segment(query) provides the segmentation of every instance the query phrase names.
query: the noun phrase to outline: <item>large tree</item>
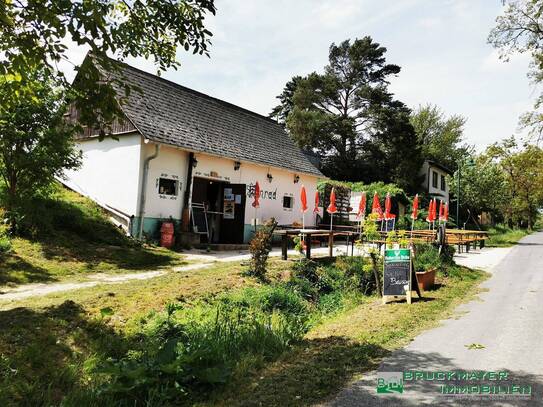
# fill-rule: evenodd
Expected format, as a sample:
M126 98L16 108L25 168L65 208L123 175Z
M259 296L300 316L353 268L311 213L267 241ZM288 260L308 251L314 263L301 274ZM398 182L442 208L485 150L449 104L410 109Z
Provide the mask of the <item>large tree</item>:
M483 213L487 212L491 214L494 221L501 221L507 218L507 204L510 200L510 192L508 186L507 177L500 164L493 159L493 157L485 154L473 157L473 165L464 165L461 167L460 190L460 203L464 213L467 209L474 217ZM449 183L452 194L457 195L458 187L458 169L450 179ZM454 208L450 208L452 213Z
M16 219L15 212L34 196L47 192L55 177L61 177L65 168L76 168L80 162L80 153L74 149L73 135L75 128L63 119L65 92L49 79L50 73L46 70L26 74L23 84L32 90L32 96L24 92L14 97L9 109L0 112L0 173L6 192L4 204L12 220ZM9 88L0 86L0 97L9 92Z
M543 150L537 146L530 144L519 146L514 138L510 138L487 148L487 155L494 158L498 162L504 173L507 185L507 195L503 198L506 208L504 212L507 220L520 226L533 227L539 213L539 209L543 206Z
M447 167L453 171L456 170L458 161L473 153L473 148L463 142L463 132L466 119L459 115L445 116L441 109L434 105L429 104L424 106L420 106L412 112L410 120L422 149L423 158L435 161Z
M413 128L409 122L409 109L402 103L394 99L388 89L389 79L400 72L400 68L396 65L386 63L385 57L386 49L368 37L351 41L347 40L338 45L332 44L329 50L329 63L324 69L324 73L312 73L304 77L293 77L279 97L281 103L272 111L272 115L284 120L291 136L302 148L316 151L323 160L323 172L328 176L339 180L372 182L377 181L393 182L410 191L415 190L419 183L418 173L421 163L421 156Z
M496 25L489 34L488 41L502 52L500 57L507 62L514 53L526 53L532 56L532 60L528 75L535 84L539 85L543 80L543 0L504 0L505 6L504 13L496 18ZM531 129L532 133L539 142L543 139L543 93L536 99L534 110L523 115L520 121L523 126Z
M74 67L78 74L78 80L72 89L75 102L81 113L82 124L105 128L120 114L119 103L125 95L117 95L112 84L96 80L101 78L100 71L109 71L116 68L106 56L110 55L121 59L141 56L154 59L159 72L171 67L177 67L176 54L178 46L196 53L207 54L211 34L204 26L204 19L207 13L215 13L214 0L93 0L77 1L55 0L23 0L7 1L3 0L0 9L0 56L0 73L3 77L2 87L11 89L0 98L0 110L8 111L19 102L15 96L25 92L32 96L33 88L28 86L28 75L41 67L47 66L51 74L60 85L68 85L62 72L57 67L58 62L65 60L69 62L66 43L91 50L95 62ZM125 94L133 90L119 79Z

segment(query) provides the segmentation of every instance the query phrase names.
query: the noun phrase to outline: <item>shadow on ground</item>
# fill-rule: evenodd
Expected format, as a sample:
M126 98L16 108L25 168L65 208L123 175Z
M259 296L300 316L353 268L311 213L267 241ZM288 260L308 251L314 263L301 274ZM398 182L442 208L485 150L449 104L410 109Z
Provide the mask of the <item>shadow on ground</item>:
M210 404L238 406L276 406L311 405L328 397L332 393L347 385L353 376L360 371L360 366L376 367L380 359L390 352L376 344L360 344L346 338L337 336L305 340L270 366L255 372L251 375L244 375L243 382L229 386L231 393L226 394L222 392L215 393ZM250 382L246 381L247 377L251 377Z
M100 320L89 320L80 305L72 301L67 301L58 306L49 307L39 311L26 308L20 308L0 312L0 401L1 406L27 406L58 405L66 393L76 391L83 382L81 375L82 364L89 355L95 355L101 358L119 356L126 351L128 345L126 340Z
M477 381L455 380L446 383L461 386L483 384L531 386L532 397L503 395L499 396L459 395L442 395L440 386L444 382L416 380L404 381L404 391L402 395L388 394L377 394L376 390L377 382L377 376L372 372L344 390L332 401L325 404L329 406L403 406L438 405L442 406L455 405L469 405L530 406L540 405L543 392L543 377L521 371L512 371L505 368L496 370L488 368L492 371L503 371L508 373L506 380L498 381ZM392 353L389 357L382 362L378 370L384 372L424 371L429 372L470 371L461 366L455 365L451 359L435 352L429 353L423 353L402 349Z
M184 264L177 253L140 245L127 237L116 227L105 219L104 215L96 208L79 205L59 200L45 200L39 212L47 211L47 215L40 217L36 215L28 221L32 224L31 230L25 232L23 238L14 240L13 252L0 258L0 285L49 282L58 280L59 276L101 272L115 272L119 270L127 272L153 269L170 266L179 266Z

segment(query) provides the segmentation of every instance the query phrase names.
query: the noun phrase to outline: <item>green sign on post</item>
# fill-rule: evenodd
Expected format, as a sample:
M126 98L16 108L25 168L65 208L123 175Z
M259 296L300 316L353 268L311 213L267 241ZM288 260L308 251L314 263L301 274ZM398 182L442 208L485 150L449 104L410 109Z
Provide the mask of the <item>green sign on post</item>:
M411 274L412 270L411 265L411 249L386 249L384 259L383 288L383 294L385 303L387 296L407 296L407 301L411 303Z

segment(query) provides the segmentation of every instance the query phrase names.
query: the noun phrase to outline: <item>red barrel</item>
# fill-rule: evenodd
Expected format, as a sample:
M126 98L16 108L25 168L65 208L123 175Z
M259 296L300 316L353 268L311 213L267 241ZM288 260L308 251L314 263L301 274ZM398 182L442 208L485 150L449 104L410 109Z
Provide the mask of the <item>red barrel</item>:
M161 234L160 245L163 247L167 248L171 248L173 246L174 242L174 226L172 222L163 222L160 230Z

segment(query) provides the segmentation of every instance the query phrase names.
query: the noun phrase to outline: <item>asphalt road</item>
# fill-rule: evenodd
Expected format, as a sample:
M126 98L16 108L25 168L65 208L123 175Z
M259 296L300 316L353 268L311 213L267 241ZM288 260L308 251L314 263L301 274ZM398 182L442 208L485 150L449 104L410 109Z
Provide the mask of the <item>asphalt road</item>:
M446 405L543 406L543 231L524 238L492 271L493 276L482 285L489 290L480 294L478 300L463 305L458 308L459 317L444 321L442 325L418 336L410 345L393 353L383 361L377 372L372 372L344 390L328 406L395 406ZM501 380L488 380L488 374L483 381L455 381L457 376L448 381L404 380L403 393L376 394L378 372L401 372L405 371L435 372L466 371L506 371ZM526 386L531 386L531 396L515 396L441 395L442 384L453 385L477 385ZM482 349L468 349L471 344L483 345Z

